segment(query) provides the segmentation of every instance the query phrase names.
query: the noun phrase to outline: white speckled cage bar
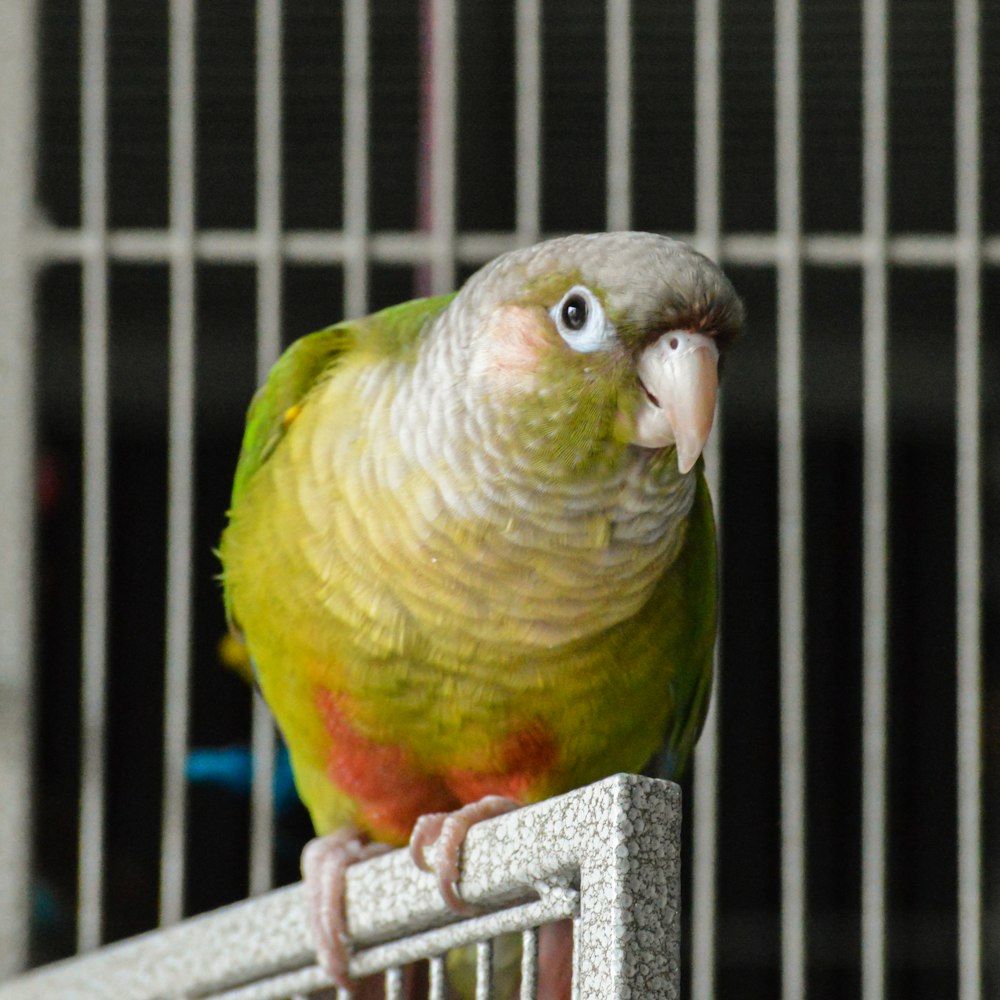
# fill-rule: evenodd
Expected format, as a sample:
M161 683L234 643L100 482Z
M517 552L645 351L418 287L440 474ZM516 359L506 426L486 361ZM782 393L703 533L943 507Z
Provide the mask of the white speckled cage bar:
M983 757L984 619L987 464L983 441L988 379L984 287L1000 270L1000 231L984 220L984 146L1000 129L983 89L997 79L997 17L980 0L955 0L950 6L951 113L952 227L912 232L893 223L893 94L919 83L920 66L893 70L890 48L903 6L870 0L847 6L859 49L859 225L832 231L807 224L804 137L810 107L802 97L815 72L803 59L803 38L820 6L789 0L756 5L773 49L773 117L764 124L774 148L770 169L756 180L774 202L773 225L735 230L726 225L724 181L746 165L724 145L728 93L741 87L738 61L726 59L727 0L696 0L692 12L690 146L693 209L673 232L740 273L774 275L773 435L776 578L774 701L780 832L774 963L783 1000L826 995L809 989L810 965L829 940L842 949L864 1000L884 999L894 965L924 968L906 947L892 947L891 854L891 680L904 665L893 651L893 505L909 502L895 491L893 380L913 356L903 340L893 347L892 278L906 272L950 277L952 322L932 332L948 348L949 412L939 423L953 448L954 517L935 527L948 537L954 593L947 589L954 643L939 660L955 681L941 748L955 792L947 814L954 841L954 901L931 935L949 954L957 1000L980 1000L998 970L987 895ZM338 7L343 43L329 42L341 69L341 104L328 111L342 122L342 218L338 227L287 226L285 25L292 2L257 0L253 65L255 221L249 226L204 226L197 211L199 80L196 0L171 0L165 7L168 121L165 226L118 226L109 213L109 43L112 20L125 9L110 0L61 0L79 16L79 221L53 221L39 195L39 75L50 54L39 46L42 0L0 2L0 287L3 333L0 379L0 937L0 975L14 974L29 965L38 639L34 500L38 406L49 375L40 349L39 298L45 273L64 264L79 269L81 504L80 776L76 878L73 937L80 953L107 942L108 685L111 654L108 564L112 536L110 419L109 284L115 266L153 267L168 273L167 451L162 814L158 917L167 926L186 916L185 877L191 835L184 764L190 741L195 500L199 484L197 394L200 274L208 266L252 268L256 283L255 373L262 379L284 340L283 319L288 268L324 268L342 274L342 313L357 316L374 304L372 272L380 267L413 269L416 288L448 291L463 270L556 231L545 216L546 172L553 155L546 104L551 1L516 0L511 9L512 218L506 229L464 228L459 210L462 73L458 0L423 0L418 217L415 227L379 227L372 181L374 0L346 0ZM808 282L816 274L856 274L860 291L856 338L860 475L858 607L858 779L857 898L847 936L810 917L810 837L809 573L808 468ZM725 996L718 977L728 936L720 902L722 779L737 755L725 756L729 682L748 665L729 652L720 664L721 684L697 752L691 813L690 934L683 953L694 1000ZM639 192L638 16L641 0L609 0L602 8L603 104L592 111L591 128L603 129L604 225L651 227ZM250 816L248 892L261 893L273 885L275 819L271 783L276 738L265 708L254 703L252 745L256 774ZM272 917L285 950L275 961L303 961L296 890L165 934L162 945ZM727 493L725 453L739 426L727 399L708 457L726 548L743 526L740 498ZM530 816L509 816L470 837L471 864L532 835ZM123 955L160 954L156 936L80 962L80 977L103 976ZM351 881L360 889L403 868L396 858L371 863ZM647 788L615 780L565 801L570 809L594 796ZM27 982L0 990L2 997L55 995ZM415 911L439 919L424 885L413 899ZM751 949L759 966L771 963L769 938ZM755 585L727 567L726 586L753 590ZM37 984L75 982L68 966L57 974ZM609 995L584 976L582 996ZM737 630L724 614L723 653ZM763 904L738 926L762 925ZM530 814L546 818L564 806L552 804ZM642 995L675 996L672 985Z
M463 848L463 895L487 913L459 922L441 901L435 879L415 867L404 850L349 869L347 922L356 946L350 969L356 977L387 970L387 994L404 964L431 958L431 998L443 998L443 957L445 950L479 942L481 969L489 968L489 941L500 934L523 931L521 997L533 997L535 938L539 925L566 918L574 919L575 995L582 1000L641 996L656 1000L675 1000L679 995L680 794L675 784L623 774L474 828ZM305 921L305 900L298 886L154 933L40 970L0 989L3 1000L40 1000L54 996L123 1000L195 996L231 1000L274 1000L323 988L329 982L314 962ZM485 972L477 973L477 996L487 1000L494 995Z

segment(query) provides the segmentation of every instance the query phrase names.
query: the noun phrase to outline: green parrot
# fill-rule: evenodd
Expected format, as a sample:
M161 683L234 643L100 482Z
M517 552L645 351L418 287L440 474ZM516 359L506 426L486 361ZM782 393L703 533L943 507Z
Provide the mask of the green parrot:
M258 682L288 745L298 790L321 837L304 852L305 880L321 883L367 852L362 843L411 844L416 860L440 836L436 868L446 900L459 907L457 856L464 830L484 816L570 790L618 771L639 771L665 741L675 774L687 763L707 709L716 626L715 526L700 456L714 418L720 359L742 326L743 308L730 282L712 262L682 243L652 233L622 232L562 237L502 255L474 274L456 294L413 301L303 337L284 353L251 404L220 551L227 615L252 656ZM312 888L321 960L338 982L347 982L340 889Z

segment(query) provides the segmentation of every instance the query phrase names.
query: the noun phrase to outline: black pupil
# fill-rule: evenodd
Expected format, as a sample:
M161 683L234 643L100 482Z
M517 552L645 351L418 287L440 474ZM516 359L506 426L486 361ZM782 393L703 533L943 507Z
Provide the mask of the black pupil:
M587 323L587 304L582 295L575 294L568 297L563 304L562 317L567 328L574 331L580 330Z

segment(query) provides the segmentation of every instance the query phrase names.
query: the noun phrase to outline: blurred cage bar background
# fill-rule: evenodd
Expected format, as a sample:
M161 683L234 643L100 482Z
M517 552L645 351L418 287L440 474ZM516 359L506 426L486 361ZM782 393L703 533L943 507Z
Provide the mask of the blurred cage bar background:
M5 0L0 6L0 288L4 300L0 392L0 899L0 967L5 973L96 946L293 880L308 825L297 808L276 810L271 792L276 739L265 712L218 656L224 625L212 551L222 527L247 401L285 342L328 323L431 290L446 290L496 253L559 232L634 227L673 233L721 260L749 305L748 332L729 360L710 464L721 528L724 599L716 696L686 792L684 989L691 997L985 997L1000 984L997 609L996 535L1000 466L995 440L1000 253L1000 4L970 0L739 0L289 1ZM189 747L251 745L258 777L250 794L187 783Z

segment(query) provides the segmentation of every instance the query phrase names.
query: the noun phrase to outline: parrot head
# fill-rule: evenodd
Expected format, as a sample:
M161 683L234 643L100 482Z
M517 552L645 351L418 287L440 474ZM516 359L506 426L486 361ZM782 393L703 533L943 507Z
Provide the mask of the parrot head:
M441 319L458 337L467 366L466 403L530 445L536 455L582 466L629 448L675 456L681 474L691 472L705 445L714 419L721 356L742 327L743 307L728 279L714 263L683 243L652 233L626 232L563 237L503 255L472 276Z

